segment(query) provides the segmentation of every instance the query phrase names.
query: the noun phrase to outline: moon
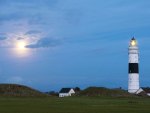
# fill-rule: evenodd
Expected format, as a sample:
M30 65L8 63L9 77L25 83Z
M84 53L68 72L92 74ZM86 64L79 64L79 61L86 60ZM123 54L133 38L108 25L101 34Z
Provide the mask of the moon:
M22 50L25 49L26 43L25 41L18 41L16 44L16 46L17 48Z
M23 40L19 40L15 43L15 47L16 55L19 56L24 56L28 55L28 51L29 52L27 48L26 47L27 43L28 45L27 41Z

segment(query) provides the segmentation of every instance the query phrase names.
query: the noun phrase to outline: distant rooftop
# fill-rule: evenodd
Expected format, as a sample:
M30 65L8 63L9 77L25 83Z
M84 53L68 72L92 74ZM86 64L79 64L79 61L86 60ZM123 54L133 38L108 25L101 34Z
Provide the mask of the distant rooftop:
M62 88L59 93L67 93L73 88Z

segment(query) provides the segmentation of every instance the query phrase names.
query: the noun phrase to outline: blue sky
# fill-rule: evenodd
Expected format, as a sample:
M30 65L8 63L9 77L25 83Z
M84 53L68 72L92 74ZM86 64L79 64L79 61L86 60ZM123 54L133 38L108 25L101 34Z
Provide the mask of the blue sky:
M150 31L149 33L150 25L150 0L113 0L109 1L103 0L0 0L0 52L1 56L0 61L0 83L17 83L27 85L43 91L54 90L58 90L62 87L74 87L78 86L82 88L85 88L89 86L102 86L111 88L118 87L127 88L128 70L128 47L129 41L134 35L138 41L140 50L140 82L141 86L150 86L149 82L150 78L150 72L149 68L150 60L149 61L150 56L149 52L150 46ZM17 44L21 42L25 42L25 48L19 50Z

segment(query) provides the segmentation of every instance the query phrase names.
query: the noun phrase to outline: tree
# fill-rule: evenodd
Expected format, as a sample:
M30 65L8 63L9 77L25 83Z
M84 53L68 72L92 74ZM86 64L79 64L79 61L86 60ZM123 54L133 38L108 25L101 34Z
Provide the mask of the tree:
M74 88L75 92L78 92L82 90L78 87L76 87Z

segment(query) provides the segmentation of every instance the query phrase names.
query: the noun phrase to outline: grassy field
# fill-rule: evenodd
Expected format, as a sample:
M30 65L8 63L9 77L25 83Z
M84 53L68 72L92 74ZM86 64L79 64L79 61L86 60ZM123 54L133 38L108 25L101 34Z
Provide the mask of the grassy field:
M37 98L17 97L0 97L0 113L150 113L150 98L114 98L108 97L110 98L104 97L75 97L63 98L51 97Z

